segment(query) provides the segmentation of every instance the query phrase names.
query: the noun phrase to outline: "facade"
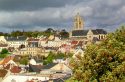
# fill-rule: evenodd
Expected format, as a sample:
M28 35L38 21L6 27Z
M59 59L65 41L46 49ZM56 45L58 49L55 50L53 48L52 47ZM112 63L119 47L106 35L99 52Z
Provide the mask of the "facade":
M68 41L64 40L61 40L58 36L52 35L51 34L48 38L40 39L39 44L43 47L59 47L64 44L68 44Z
M39 47L39 39L35 38L28 38L27 43L28 41L28 47Z
M20 47L21 45L25 45L26 47L27 43L27 40L26 42L27 38L28 37L21 36L17 36L19 37L5 37L5 39L8 45L8 47L14 47L15 49Z
M33 55L34 56L43 54L41 53L44 52L43 48L39 47L27 47L22 49L21 49L14 54L23 55L21 56L26 55Z

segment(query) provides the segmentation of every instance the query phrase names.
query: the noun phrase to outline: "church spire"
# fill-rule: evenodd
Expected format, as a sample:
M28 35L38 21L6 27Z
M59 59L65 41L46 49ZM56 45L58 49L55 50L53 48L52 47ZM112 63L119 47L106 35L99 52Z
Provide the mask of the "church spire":
M79 11L74 18L74 30L83 30L84 24L84 22L82 18L79 13Z

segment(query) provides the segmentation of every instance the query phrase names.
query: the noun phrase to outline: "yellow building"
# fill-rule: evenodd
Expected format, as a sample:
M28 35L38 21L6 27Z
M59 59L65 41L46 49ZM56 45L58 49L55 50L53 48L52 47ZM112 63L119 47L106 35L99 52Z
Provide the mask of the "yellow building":
M84 22L82 18L78 12L77 14L74 18L74 29L72 30L83 30Z
M43 48L39 47L27 47L22 49L21 49L13 53L15 54L22 55L22 56L26 55L30 55L34 56L39 55L45 55L43 54L45 51Z

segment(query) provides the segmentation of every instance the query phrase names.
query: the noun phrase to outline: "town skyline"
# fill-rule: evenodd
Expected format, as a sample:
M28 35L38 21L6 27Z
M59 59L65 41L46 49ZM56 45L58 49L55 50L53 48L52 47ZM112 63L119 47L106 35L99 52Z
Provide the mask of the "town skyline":
M125 7L124 5L125 1L123 0L116 0L118 1L110 0L104 0L106 1L100 0L74 0L70 1L60 0L52 0L54 1L46 0L47 1L41 0L34 1L34 0L23 0L19 1L15 0L8 1L10 0L1 0L0 3L0 32L11 32L14 30L36 31L40 31L44 30L48 28L59 29L65 29L69 31L73 26L73 18L76 14L78 11L84 20L85 24L85 29L93 28L93 29L97 28L101 29L105 29L108 31L113 31L117 29L120 26L125 24L124 21L125 21L124 14Z

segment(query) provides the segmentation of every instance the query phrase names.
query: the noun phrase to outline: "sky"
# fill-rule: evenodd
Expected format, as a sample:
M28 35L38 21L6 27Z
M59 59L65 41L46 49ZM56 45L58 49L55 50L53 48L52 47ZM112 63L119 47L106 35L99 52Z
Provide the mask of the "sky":
M113 31L117 29L120 26L125 24L125 0L0 0L0 32L10 32L14 30L36 31L40 31L44 30L48 28L53 28L58 30L65 29L69 31L73 28L73 17L79 12L82 17L84 20L85 24L84 29L93 29L100 28L104 29L108 31Z

